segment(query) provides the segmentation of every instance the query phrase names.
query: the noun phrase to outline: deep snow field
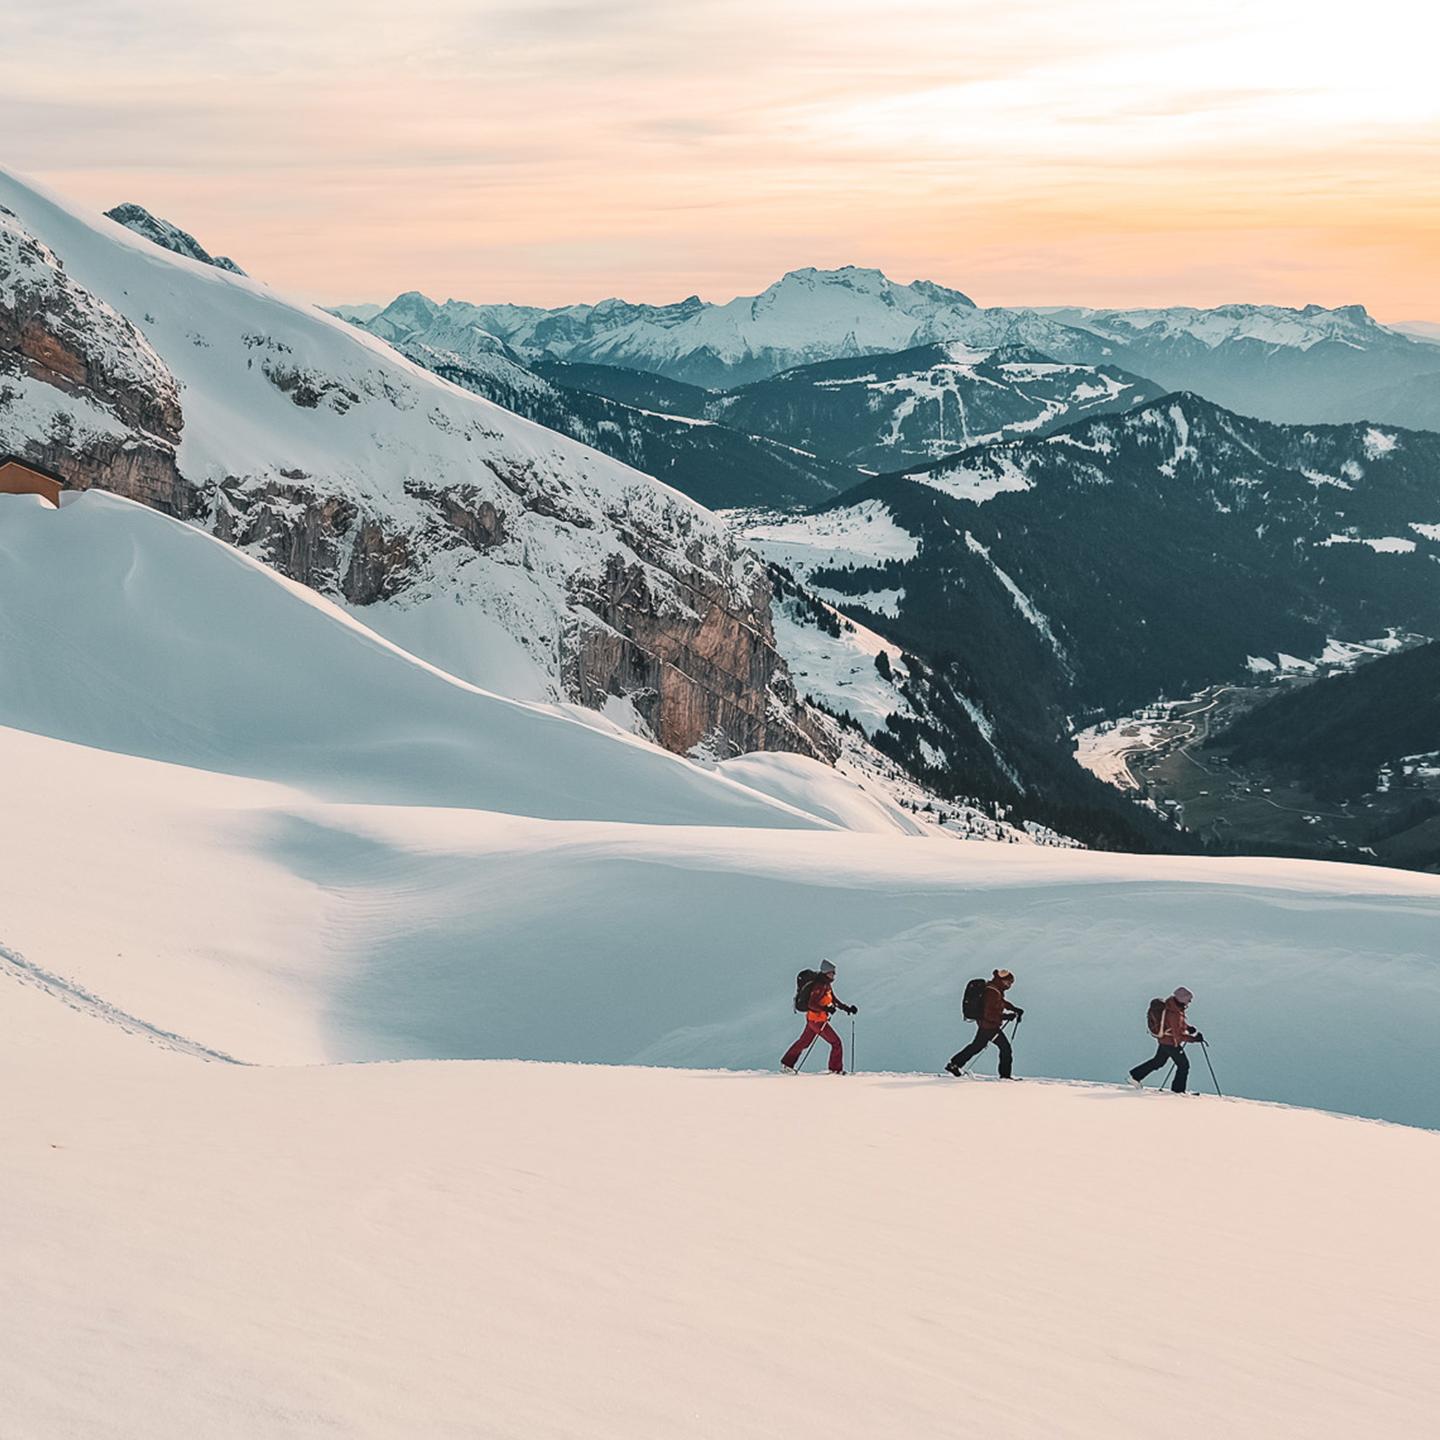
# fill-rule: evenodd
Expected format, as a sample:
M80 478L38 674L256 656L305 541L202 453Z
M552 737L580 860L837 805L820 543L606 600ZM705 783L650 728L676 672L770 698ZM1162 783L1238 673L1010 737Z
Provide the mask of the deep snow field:
M1297 862L1158 859L960 841L915 827L885 800L797 757L752 757L716 768L661 753L593 716L492 696L413 659L335 607L194 530L116 498L91 493L61 506L0 496L0 1269L0 1435L21 1437L724 1437L785 1434L1136 1437L1177 1430L1253 1437L1429 1434L1439 1393L1440 1257L1433 1220L1440 1138L1425 1130L1241 1101L1134 1093L1113 1083L1152 1049L1142 1021L1149 996L1188 983L1226 1093L1433 1127L1440 1110L1433 1041L1440 1021L1440 880L1418 874ZM859 1070L846 1080L772 1073L797 1024L788 1004L795 970L825 954L840 966L838 993L859 1005ZM964 980L1002 963L1018 972L1017 1073L1109 1084L956 1082L933 1073L968 1033L957 1012Z
M870 1075L845 1079L503 1063L245 1069L164 1053L20 987L7 987L0 1015L0 1206L8 1239L0 1254L0 1379L6 1440L302 1436L657 1440L661 1437L877 1436L1138 1437L1174 1431L1261 1439L1431 1434L1440 1393L1433 1195L1440 1172L1440 1138L1426 1132L1211 1098L1188 1101L1099 1087Z

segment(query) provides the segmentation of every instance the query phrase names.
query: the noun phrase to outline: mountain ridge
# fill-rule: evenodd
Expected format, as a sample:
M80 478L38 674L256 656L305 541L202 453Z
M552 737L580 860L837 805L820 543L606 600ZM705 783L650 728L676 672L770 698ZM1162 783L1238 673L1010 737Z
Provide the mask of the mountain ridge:
M619 700L637 729L682 752L704 742L745 750L780 745L818 753L829 746L796 703L770 637L768 579L702 508L659 482L444 382L384 344L317 310L294 306L253 280L171 255L122 228L0 172L0 446L60 473L73 488L104 487L200 525L316 589L368 610L374 628L401 633L408 648L473 682L524 698L567 698L596 706Z
M633 368L713 389L730 390L805 365L955 341L986 349L1020 344L1066 363L1113 364L1169 390L1194 389L1232 409L1283 422L1340 421L1351 393L1398 385L1433 368L1426 338L1381 325L1359 303L1343 306L1240 304L1113 309L1082 307L979 307L964 293L920 279L900 286L878 271L851 267L827 271L810 268L789 272L757 295L714 304L692 296L674 305L643 305L615 299L555 308L426 302L474 319L532 360L544 357ZM1420 420L1403 408L1377 418L1416 426Z

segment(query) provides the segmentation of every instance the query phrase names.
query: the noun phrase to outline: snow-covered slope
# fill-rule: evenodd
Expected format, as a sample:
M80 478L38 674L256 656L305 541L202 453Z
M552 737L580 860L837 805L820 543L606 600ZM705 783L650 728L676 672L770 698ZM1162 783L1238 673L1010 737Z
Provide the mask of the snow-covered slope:
M1432 1196L1440 1165L1435 1135L1273 1107L1070 1084L956 1082L932 1073L967 1031L957 1012L965 979L1003 963L1020 975L1019 1073L1113 1080L1151 1049L1142 1018L1149 995L1188 982L1226 1091L1435 1125L1440 1107L1431 1043L1440 1021L1440 877L1284 861L1205 862L948 842L804 757L754 756L706 768L591 722L484 694L394 649L335 607L194 529L127 501L92 493L53 509L37 497L0 497L0 1153L1 1390L6 1437L353 1436L767 1436L824 1421L836 1436L947 1432L960 1419L995 1435L1143 1440L1176 1396L1229 1436L1422 1434L1436 1403ZM793 1035L792 976L823 954L838 962L840 994L860 1007L848 1058L858 1079L762 1075ZM421 1062L504 1058L611 1062L603 1066Z
M1017 1440L1149 1440L1160 1416L1240 1440L1426 1435L1440 1400L1432 1202L1440 1171L1437 1136L1299 1111L1072 1086L959 1084L914 1076L822 1079L497 1064L239 1070L166 1053L65 1009L34 989L3 982L0 1016L0 1206L11 1242L0 1248L0 1384L9 1436L103 1440L278 1440L304 1436L631 1440L749 1440L821 1429L841 1440L972 1432Z
M0 448L36 459L80 486L100 485L196 522L308 584L370 610L367 618L432 659L492 688L596 704L628 694L637 724L677 751L704 741L739 749L809 745L770 640L766 577L698 505L629 468L440 380L380 342L313 308L290 304L256 282L170 253L100 216L90 217L11 177L0 177Z

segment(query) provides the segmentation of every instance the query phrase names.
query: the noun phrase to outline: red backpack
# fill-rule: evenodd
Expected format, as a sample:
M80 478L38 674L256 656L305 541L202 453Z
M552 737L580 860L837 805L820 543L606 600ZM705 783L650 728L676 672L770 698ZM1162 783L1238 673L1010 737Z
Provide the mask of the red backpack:
M1158 1038L1161 1034L1167 1001L1158 997L1151 1000L1147 1009L1147 1026L1151 1034Z

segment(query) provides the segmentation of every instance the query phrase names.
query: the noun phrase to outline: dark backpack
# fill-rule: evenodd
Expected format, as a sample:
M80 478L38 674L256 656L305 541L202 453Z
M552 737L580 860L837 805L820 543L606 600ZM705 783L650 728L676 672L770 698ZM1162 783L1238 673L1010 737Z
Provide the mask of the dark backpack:
M984 996L988 982L983 978L976 977L968 982L963 993L962 1002L962 1017L967 1020L978 1022L983 1018Z
M1163 1019L1167 1002L1163 998L1157 997L1150 1001L1147 1010L1147 1025L1151 1034L1156 1037L1160 1036Z
M804 1013L810 1009L810 996L815 984L825 978L820 972L803 968L797 975L794 1008L796 1012Z

